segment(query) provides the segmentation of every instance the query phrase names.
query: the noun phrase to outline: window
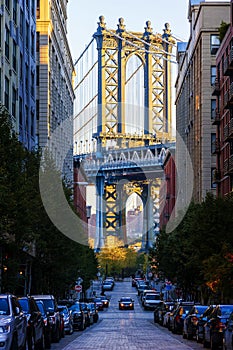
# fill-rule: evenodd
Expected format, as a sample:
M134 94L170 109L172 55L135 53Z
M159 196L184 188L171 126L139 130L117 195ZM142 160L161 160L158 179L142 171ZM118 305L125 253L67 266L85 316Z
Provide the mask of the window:
M35 77L35 76L33 72L31 72L31 94L33 98L34 96L34 87L35 81L34 83Z
M35 130L34 125L34 114L35 113L31 112L31 136L35 137L34 136L34 128Z
M17 23L17 0L13 0L13 20L16 25Z
M215 84L216 74L216 66L211 66L211 85L214 85Z
M40 67L38 64L36 67L36 86L39 86L39 81Z
M23 12L21 8L20 13L20 34L22 38L23 36L23 15L24 17Z
M5 28L5 55L9 60L9 46L10 36L10 32L7 26Z
M34 58L35 46L35 42L34 44L35 36L33 32L31 32L31 54Z
M36 34L36 52L39 52L40 46L40 34L38 31Z
M40 108L39 101L37 98L36 103L36 119L39 120L39 116Z
M8 10L9 12L10 10L10 0L5 0L5 5Z
M214 188L212 189L216 188L215 177L216 169L215 168L211 168L211 188Z
M19 101L19 123L22 127L23 118L22 107L22 99L20 96Z
M4 102L5 106L9 111L9 80L6 76L5 79L5 97Z
M28 93L29 87L29 81L28 72L29 68L28 65L26 65L25 70L25 88Z
M16 43L13 39L12 54L12 62L13 68L16 72L17 70L17 63L16 54L17 48Z
M21 82L23 78L23 56L21 52L20 54L20 78Z
M211 42L210 47L211 45L211 54L214 55L217 53L218 49L220 46L220 40L218 35L211 35L210 38Z
M216 99L211 99L211 119L215 119L216 115Z
M16 117L16 90L13 86L12 91L12 116L15 117Z
M29 24L30 23L26 22L26 31L25 35L26 34L25 40L25 44L27 51L29 48Z
M215 153L216 149L216 134L215 133L211 133L211 153Z

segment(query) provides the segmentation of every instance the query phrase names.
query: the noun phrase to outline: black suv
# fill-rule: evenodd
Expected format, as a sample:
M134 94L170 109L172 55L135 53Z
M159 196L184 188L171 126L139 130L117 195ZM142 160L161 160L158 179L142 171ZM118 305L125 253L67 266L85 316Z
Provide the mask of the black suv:
M32 350L36 348L39 349L44 350L45 346L45 340L44 323L43 318L39 309L33 297L27 296L28 297L23 297L19 298L19 302L23 310L27 317L27 340L28 350Z
M35 300L38 307L40 311L44 322L45 330L45 348L50 349L51 347L51 341L52 335L51 337L52 329L52 324L50 324L50 320L49 315L46 311L44 304L42 300Z
M59 341L61 337L61 331L62 327L61 326L62 320L59 311L57 307L57 303L53 295L33 295L34 300L42 300L44 304L46 311L49 315L50 323L52 326L52 341L56 342L60 342Z

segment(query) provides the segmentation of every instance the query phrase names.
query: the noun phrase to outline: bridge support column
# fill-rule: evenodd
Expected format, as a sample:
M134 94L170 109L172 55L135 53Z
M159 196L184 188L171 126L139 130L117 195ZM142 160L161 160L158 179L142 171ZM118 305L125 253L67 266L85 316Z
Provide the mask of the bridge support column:
M96 179L96 188L97 192L96 201L96 209L97 207L96 214L96 233L95 246L95 250L98 251L102 248L103 248L105 244L104 243L103 224L104 210L103 200L104 188L104 176L97 176Z

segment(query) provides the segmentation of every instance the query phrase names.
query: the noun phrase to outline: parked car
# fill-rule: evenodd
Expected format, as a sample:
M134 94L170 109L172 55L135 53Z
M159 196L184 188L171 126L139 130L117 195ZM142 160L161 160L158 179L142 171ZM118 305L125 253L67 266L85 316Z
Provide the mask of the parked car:
M143 292L143 291L148 289L148 285L144 283L143 284L139 284L138 288L137 286L138 296L140 296Z
M72 334L73 332L73 318L72 313L68 308L66 305L58 305L58 309L60 313L60 316L63 317L64 325L64 332L68 334Z
M144 300L144 304L143 305L145 310L154 310L156 306L160 303L161 303L161 300L160 293L147 293L145 296Z
M194 305L190 310L184 319L183 330L183 338L192 339L195 337L196 337L198 320L200 316L201 315L205 312L208 307L209 306L203 305Z
M225 330L223 336L223 346L224 350L233 350L233 313L232 311L227 321Z
M72 313L73 319L73 327L76 331L76 329L80 330L84 330L85 328L85 317L84 312L81 308L80 304L77 301L76 303L72 305L69 309Z
M204 327L204 336L203 343L204 347L211 347L211 349L218 349L219 347L223 348L223 336L226 326L227 321L230 316L230 315L233 310L233 305L216 305L216 306L212 311L208 320L205 324Z
M95 324L98 320L99 318L98 310L95 303L94 302L90 302L89 304L88 302L88 306L92 312L93 316L93 320Z
M196 333L196 340L198 343L202 343L204 338L204 325L207 321L208 320L211 313L213 309L216 305L211 305L203 312L204 313L200 315L198 319Z
M39 300L35 300L38 307L40 311L44 322L45 330L45 347L46 349L50 349L51 348L52 334L52 324L50 323L50 319L48 314L46 311L43 301Z
M49 314L50 322L52 326L52 341L57 342L60 340L61 336L62 322L63 322L58 309L56 301L53 295L32 295L35 300L42 300L44 304L46 310Z
M128 309L134 310L134 300L130 297L121 297L118 302L119 302L119 310L123 310Z
M90 310L87 305L87 303L83 302L78 303L80 304L81 311L82 310L83 310L85 319L84 326L85 324L85 328L90 326L91 323L90 318Z
M136 277L132 278L132 287L136 287L137 283L138 279L139 280L143 281L144 279L140 277Z
M173 313L176 309L177 307L177 303L174 303L174 304L170 306L168 310L167 310L163 316L163 326L169 329L170 331L170 318Z
M164 325L164 315L173 307L174 303L175 302L169 302L161 301L156 307L154 311L154 321L155 323L159 323L160 325Z
M149 294L153 293L158 294L160 293L154 289L146 289L141 293L140 297L142 304L143 307L144 305L143 306L144 302L144 301L146 294L151 293Z
M44 350L45 346L45 327L43 318L37 304L33 297L29 296L25 297L22 297L18 299L23 311L27 317L27 346L28 350L32 350L37 349Z
M27 318L23 311L21 306L18 301L17 297L11 294L0 294L0 340L1 348L5 350L20 349L25 349L26 345L27 323Z
M174 333L178 333L182 334L183 330L183 328L184 318L185 318L187 314L193 306L195 304L192 302L180 302L177 306L177 308L172 312L170 316L170 320L169 324L170 328L169 329Z

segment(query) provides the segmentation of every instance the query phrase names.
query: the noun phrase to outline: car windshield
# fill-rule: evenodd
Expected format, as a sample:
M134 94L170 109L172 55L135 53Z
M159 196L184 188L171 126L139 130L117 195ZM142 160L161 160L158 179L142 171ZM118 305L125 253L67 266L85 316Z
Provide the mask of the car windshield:
M43 316L44 314L45 316L45 310L43 305L42 302L36 302L38 306L39 310Z
M233 305L225 305L227 306L222 306L219 315L223 316L224 315L230 314L233 310Z
M155 295L146 295L146 299L149 300L160 300L160 295L153 294Z
M74 311L81 311L80 308L80 304L76 304L72 305L69 309L69 310Z
M102 302L101 298L96 298L95 297L94 302Z
M50 312L48 311L53 311L54 313L54 304L52 300L50 299L42 299L43 302L46 310L46 311Z
M19 302L24 312L27 313L29 312L29 304L27 299L19 299Z
M207 306L196 306L195 308L195 312L196 314L200 314L204 313L204 312L207 308Z
M125 297L127 298L121 298L121 302L130 302L133 300L130 298Z
M65 314L69 314L68 313L67 307L62 305L58 305L58 309L60 313L61 312Z
M10 314L8 301L7 298L3 297L5 298L0 298L0 315L8 315Z

